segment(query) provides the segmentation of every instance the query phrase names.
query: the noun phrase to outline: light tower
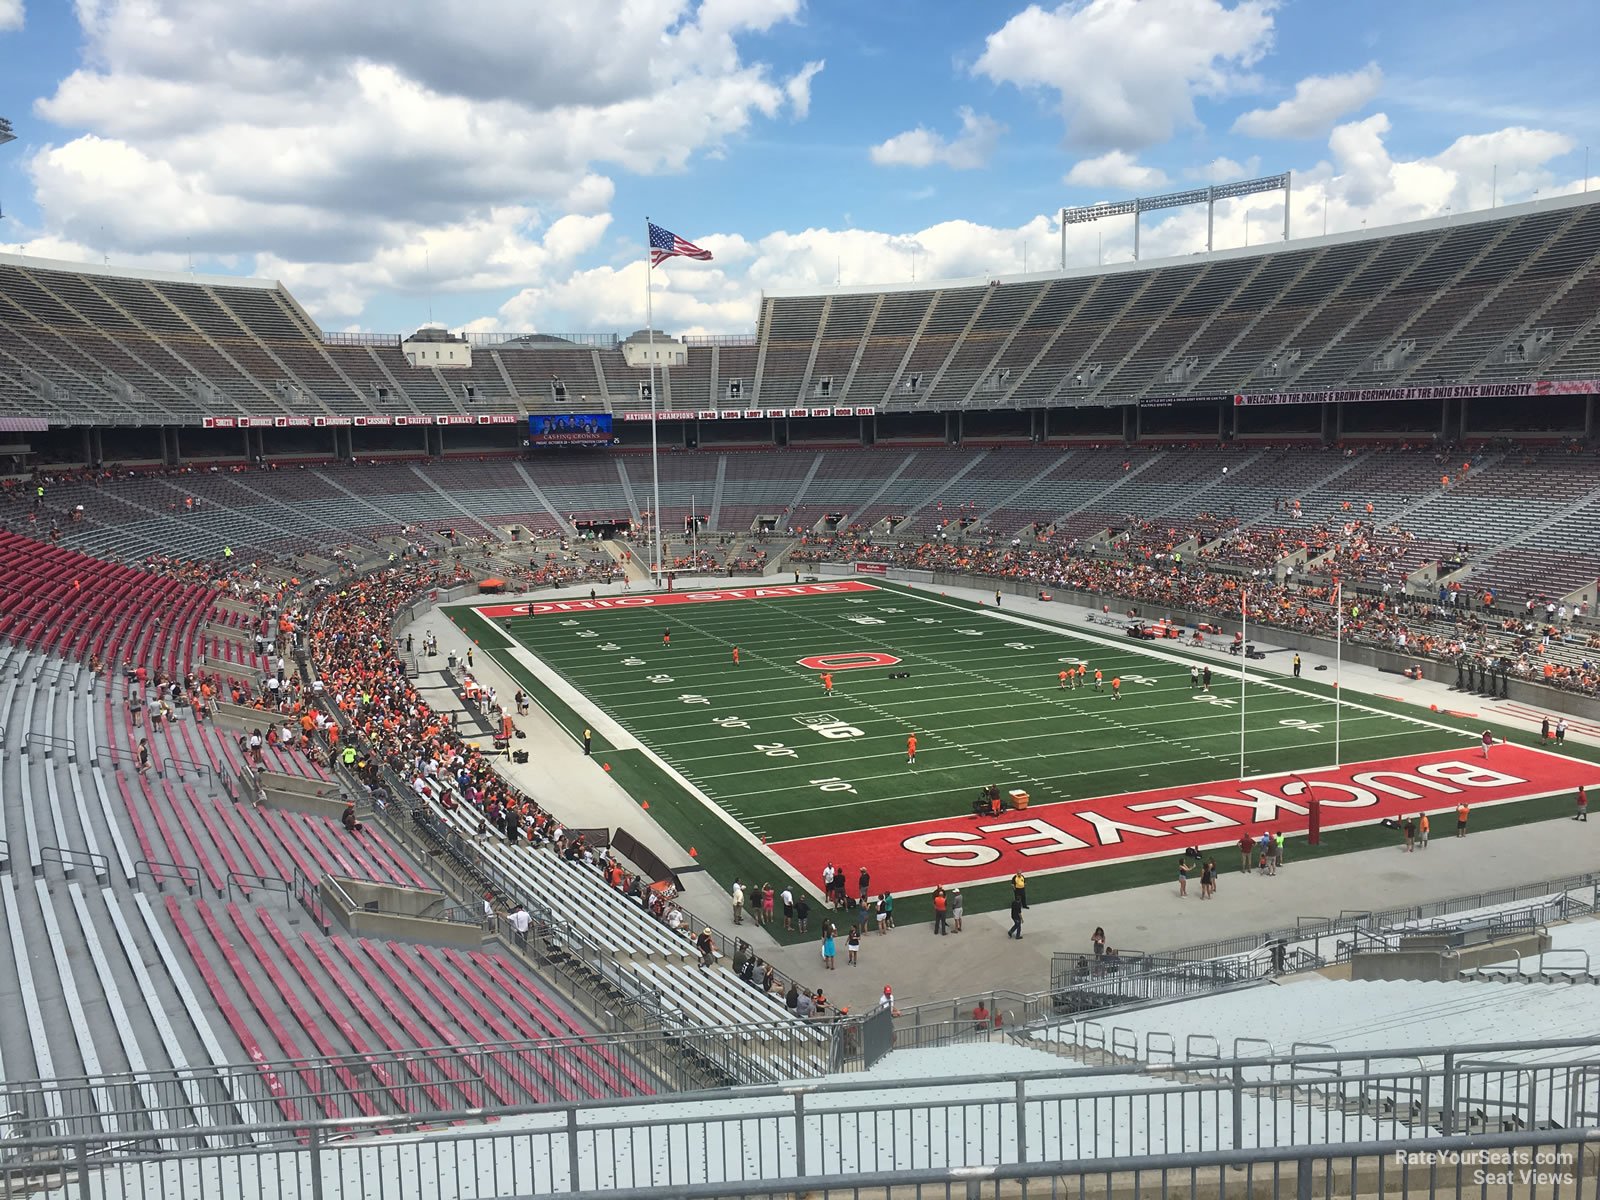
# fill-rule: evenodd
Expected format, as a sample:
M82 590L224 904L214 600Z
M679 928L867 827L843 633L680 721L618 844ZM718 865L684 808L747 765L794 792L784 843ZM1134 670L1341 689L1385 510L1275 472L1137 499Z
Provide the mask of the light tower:
M1097 221L1106 217L1132 215L1134 219L1133 259L1138 261L1140 246L1140 218L1143 213L1204 202L1207 208L1207 228L1206 251L1212 251L1214 210L1217 201L1272 191L1282 190L1284 198L1283 240L1288 242L1290 231L1290 200L1291 172L1276 175L1151 197L1141 197L1119 202L1104 202L1087 206L1060 209L1061 269L1066 269L1067 226Z
M0 117L0 146L15 140L17 140L10 121L6 118ZM3 207L0 207L0 219L4 218Z

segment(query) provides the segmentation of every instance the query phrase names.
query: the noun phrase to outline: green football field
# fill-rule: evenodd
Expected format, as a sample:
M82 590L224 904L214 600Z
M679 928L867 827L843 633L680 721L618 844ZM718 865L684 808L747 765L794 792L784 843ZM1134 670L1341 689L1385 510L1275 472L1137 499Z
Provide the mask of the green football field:
M979 608L887 586L857 592L495 617L495 622L523 651L557 672L629 734L751 833L773 843L967 814L983 785L1025 789L1037 805L1234 778L1240 774L1240 684L1237 658L1215 661L1211 691L1191 687L1188 658L1116 630L1082 636L993 607ZM1244 688L1244 776L1321 768L1334 762L1334 707L1328 700L1265 677ZM1346 704L1341 715L1341 749L1345 761L1384 759L1463 746L1463 736L1414 719ZM832 671L835 693L826 697L814 655L853 655L894 657L898 663ZM1082 662L1089 664L1088 682L1076 690L1060 687L1059 672ZM905 762L910 734L919 738L916 764ZM1112 697L1111 678L1122 679L1120 699Z

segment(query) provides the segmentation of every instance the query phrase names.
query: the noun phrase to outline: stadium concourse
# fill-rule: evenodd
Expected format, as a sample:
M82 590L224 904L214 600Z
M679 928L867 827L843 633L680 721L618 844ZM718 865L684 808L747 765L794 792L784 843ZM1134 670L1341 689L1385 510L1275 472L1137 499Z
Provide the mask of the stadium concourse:
M1276 876L1239 872L1239 855L1232 847L1214 852L1222 873L1214 899L1201 903L1197 869L1186 899L1178 896L1175 849L1161 883L1125 887L1109 878L1101 891L1056 902L1030 903L1021 946L1003 937L1011 918L1004 903L986 912L967 911L960 940L929 946L934 914L925 888L899 901L893 933L863 937L859 968L839 967L824 979L818 972L821 921L833 917L841 928L839 959L849 919L813 900L810 937L787 944L756 926L748 913L738 933L792 977L822 981L835 1003L872 1006L889 983L902 1007L937 1000L957 992L1036 991L1058 953L1093 953L1091 934L1101 927L1113 946L1154 954L1278 929L1298 918L1325 918L1354 910L1404 907L1593 871L1597 856L1583 829L1573 834L1573 789L1564 786L1545 803L1544 818L1454 839L1454 801L1434 806L1435 836L1427 854L1405 855L1397 821L1380 848L1296 863L1301 839L1290 841L1285 864ZM1464 697L1444 679L1415 679L1346 661L1341 666L1350 701L1394 696L1423 720L1465 707L1475 725L1446 738L1475 761L1481 753L1481 723L1492 722L1509 748L1538 744L1545 710ZM526 725L551 732L542 767L508 767L513 776L568 790L597 823L639 828L639 803L594 766L570 734L537 709ZM657 830L654 848L696 868L680 873L687 905L699 912L724 912L729 907L729 870ZM1007 593L1003 611L1103 634L1102 612ZM464 656L472 641L445 613L420 616L412 630L437 637L442 651ZM1294 655L1267 635L1251 640L1266 657L1250 668L1265 677L1292 677ZM584 721L621 744L638 745L600 709L562 687ZM526 686L526 679L501 669L498 656L478 653L476 671L503 695ZM1225 637L1201 653L1230 678L1236 690L1238 660ZM992 603L993 589L951 583L926 591L975 603ZM590 589L581 586L531 597L559 608L565 596L579 614L588 607ZM1600 747L1600 726L1578 718L1565 736L1572 747ZM781 580L737 577L715 581L714 590L781 590ZM821 884L776 861L773 879L818 893ZM1299 655L1306 676L1333 671L1332 658L1306 650ZM599 590L600 599L639 600L642 589L614 584ZM1576 777L1600 788L1600 763L1575 761ZM677 624L673 653L694 653L695 635ZM1328 704L1308 698L1302 710L1307 721L1327 721ZM951 813L965 813L966 794L948 799ZM668 609L654 623L676 622L678 610ZM560 763L574 774L552 775Z

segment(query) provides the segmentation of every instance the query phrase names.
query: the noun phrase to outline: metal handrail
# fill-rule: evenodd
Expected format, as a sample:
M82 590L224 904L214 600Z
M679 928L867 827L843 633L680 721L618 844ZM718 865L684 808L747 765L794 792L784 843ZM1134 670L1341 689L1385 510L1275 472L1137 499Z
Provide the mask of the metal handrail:
M321 896L318 881L313 880L297 865L290 886L292 895L325 935L331 927L330 916ZM323 881L337 888L337 882L325 876ZM350 897L346 896L347 903Z
M1277 1092L1287 1085L1387 1084L1392 1090L1447 1075L1476 1071L1594 1070L1590 1060L1501 1059L1480 1057L1498 1054L1540 1054L1548 1050L1592 1050L1592 1038L1569 1038L1516 1042L1422 1047L1402 1056L1417 1066L1400 1071L1374 1071L1369 1064L1394 1058L1380 1051L1366 1050L1288 1055L1272 1053L1243 1057L1176 1062L1155 1072L1143 1063L1093 1066L1064 1066L1050 1069L965 1075L960 1082L971 1091L995 1082L1018 1086L1070 1083L1073 1096L1128 1095L1128 1089L1115 1081L1134 1080L1157 1084L1176 1079L1187 1089L1201 1085L1213 1092L1241 1087L1250 1092ZM882 1078L828 1078L797 1088L789 1081L740 1088L740 1101L792 1098L798 1093L829 1098L865 1095L863 1112L907 1106L905 1101L885 1106L880 1100L886 1084ZM585 1122L592 1127L641 1125L651 1121L637 1113L661 1102L658 1095L633 1095L605 1099L496 1107L494 1117L503 1120L534 1113L586 1111L602 1107L615 1115ZM270 1122L209 1128L207 1134L222 1137L235 1133L301 1133L312 1129L330 1132L392 1123L393 1116ZM303 1069L320 1070L332 1064L353 1068L389 1057L372 1054L237 1067L240 1076L266 1068L285 1079ZM448 1109L407 1113L406 1122L442 1125L457 1120L482 1120L482 1109ZM499 1050L513 1051L545 1044L529 1042L396 1052L396 1059L439 1051L451 1056ZM126 1085L140 1077L123 1075L47 1081L44 1090ZM951 1104L948 1078L922 1078L897 1081L895 1086L908 1092L926 1088L935 1093L934 1104ZM44 1148L82 1142L82 1134L58 1134L29 1140ZM700 1099L726 1101L726 1090L674 1094L674 1104ZM628 1039L589 1039L587 1048L626 1047ZM848 1104L829 1105L827 1112L853 1111ZM1345 1063L1368 1065L1364 1069L1346 1072ZM720 1123L728 1118L720 1112L704 1120ZM1313 1077L1303 1074L1313 1067L1323 1072ZM97 1120L116 1115L97 1111ZM16 1089L21 1095L41 1085ZM197 1077L217 1079L215 1071Z
M1367 924L1426 919L1429 915L1445 915L1452 912L1482 908L1527 897L1545 897L1588 889L1593 897L1581 911L1593 912L1600 897L1600 873L1591 872L1531 882L1477 894L1465 894L1425 904L1378 911L1349 911L1336 918L1322 919L1323 927L1310 933L1299 922L1294 926L1196 944L1164 952L1167 957L1190 959L1218 958L1248 952L1267 941L1285 940L1292 943L1340 935ZM1572 899L1569 894L1568 907L1586 903Z
M184 757L169 754L163 755L161 772L164 777L175 773L180 779L183 773L182 768L191 768L208 779L216 773L213 765L209 763L199 763Z
M142 859L135 862L134 869L136 877L148 875L155 884L158 891L164 891L166 881L160 877L163 871L171 872L192 897L200 885L201 875L199 868L195 866L154 860Z
M76 740L35 730L28 730L23 733L21 744L19 748L21 753L29 754L34 743L43 744L48 749L67 749L70 761L75 761L78 744Z
M242 891L252 888L282 892L286 898L286 906L293 922L293 889L290 883L279 876L270 876L238 871L229 871L225 878L225 888L229 901L233 900L236 887Z
M110 861L108 856L88 851L54 846L40 846L39 851L40 861L52 860L61 863L64 867L84 865L89 866L96 876L104 876L109 874Z

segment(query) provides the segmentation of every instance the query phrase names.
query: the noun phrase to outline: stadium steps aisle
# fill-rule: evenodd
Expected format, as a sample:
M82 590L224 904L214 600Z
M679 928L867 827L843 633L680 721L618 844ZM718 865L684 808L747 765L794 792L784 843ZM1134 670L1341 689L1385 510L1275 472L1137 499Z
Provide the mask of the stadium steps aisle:
M375 531L380 528L396 530L407 522L396 520L396 516L347 488L342 484L321 470L316 470L311 473L322 483L348 501L352 501L376 514L379 519L365 527L376 537ZM351 515L348 511L348 505L344 505L346 512L345 523L351 523ZM357 523L357 528L364 527Z
M460 512L467 522L478 526L492 540L497 542L503 540L500 532L489 525L431 478L417 464L412 464L410 468L426 490L432 490L445 499L450 506Z
M564 515L553 506L541 488L527 471L523 463L519 461L514 464L516 471L525 482L529 491L542 507L554 520L558 529L568 535L575 535L576 531Z
M108 952L115 968L130 973L135 991L120 990L118 995L140 994L144 999L154 1043L144 1042L148 1062L156 1071L204 1072L242 1061L242 1049L218 1038L211 1015L201 1006L194 988L172 946L173 939L158 925L148 898L138 894L125 901L114 888L98 892L111 926L104 937L114 939L115 949ZM250 1107L233 1103L232 1088L219 1082L202 1083L192 1077L182 1087L190 1105L186 1113L174 1114L174 1126L192 1122L201 1126L248 1123L257 1118Z
M329 550L329 544L319 536L308 537L304 530L297 531L258 512L259 505L244 507L226 501L215 484L206 475L186 479L182 485L166 479L157 481L181 504L189 496L200 496L199 506L191 512L185 511L185 520L201 517L210 518L203 522L230 540L269 548L279 552L304 550L310 545Z
M626 461L620 457L615 460L615 466L625 500L628 506L633 521L636 527L643 525L640 506L626 468Z
M61 904L63 891L72 908L62 911L64 931L70 923L72 933L83 942L81 950L68 952L82 979L81 998L90 1023L88 1027L106 1049L102 1054L103 1064L113 1049L121 1053L112 1069L146 1076L151 1070L172 1065L147 992L133 972L128 958L115 952L117 943L102 941L101 930L114 932L103 895L94 887L90 896L77 882L56 889L55 902ZM117 1122L119 1129L168 1129L190 1125L193 1116L162 1111L156 1090L144 1084L121 1091L119 1102L145 1110ZM171 1032L163 1014L159 1024Z
M321 985L306 977L303 965L286 940L265 936L259 927L270 920L261 908L249 915L231 902L225 908L231 925L228 937L235 937L259 986L269 986L317 1055L334 1060L351 1051L360 1052L366 1045L332 1005L324 1001L320 1018L310 998L327 999ZM365 1117L379 1116L379 1108L369 1090L374 1080L363 1072L361 1079L342 1061L331 1072L346 1094L343 1103ZM389 1082L386 1072L376 1081L386 1088ZM329 1027L335 1028L345 1036L336 1039Z
M1009 509L1018 498L1042 482L1044 478L1063 465L1076 451L1068 447L1058 454L1042 457L1042 466L1018 486L1006 493L995 503L988 506L978 513L977 522L980 527L986 526L995 514ZM999 528L995 531L1010 536L1020 533L1020 528Z
M1099 513L1106 510L1108 501L1112 510L1116 509L1116 492L1123 486L1154 466L1165 457L1165 452L1157 452L1136 463L1128 471L1121 473L1108 484L1087 497L1081 498L1069 507L1057 509L1057 522L1066 517L1081 513Z
M727 456L718 454L715 479L710 505L707 512L709 530L721 530L720 518L727 474Z
M968 454L966 461L951 475L939 482L931 489L925 492L923 498L898 515L904 517L904 528L912 529L915 518L931 505L948 497L954 497L956 486L984 462L992 453L988 450L980 450Z
M874 491L864 500L850 504L845 508L846 516L839 524L841 528L854 522L856 513L868 511L883 496L908 469L916 458L919 451L910 451L898 463L882 480Z
M14 1106L30 1114L55 1110L37 1097L18 1105L23 1080L148 1069L161 1072L214 1058L190 1018L174 1029L165 1014L188 1012L179 988L168 979L152 938L122 914L123 892L102 891L87 856L48 852L57 839L69 851L112 849L119 858L94 864L116 888L127 888L130 864L118 830L103 805L88 732L94 700L88 676L70 668L55 683L32 684L33 712L18 714L38 734L47 733L78 747L78 762L69 762L65 744L50 748L36 741L30 755L8 746L0 772L8 825L16 824L22 804L34 807L36 827L51 832L37 867L12 876L7 882L4 944L12 950L0 975L0 1002L22 1018L0 1023L0 1055ZM112 1101L131 1110L147 1106L150 1096L116 1092ZM5 661L14 664L23 658L14 651ZM174 1118L179 1127L193 1123L189 1118ZM149 1129L149 1122L126 1124Z
M229 476L229 480L234 488L260 501L260 506L266 508L273 524L288 528L299 528L302 537L310 538L318 547L330 548L320 533L327 528L338 528L342 540L358 542L370 547L375 545L374 540L358 530L344 526L335 526L318 518L308 505L291 505L239 477Z
M75 791L66 775L76 771L76 749L68 749L73 731L67 720L68 705L62 691L70 690L75 668L50 658L39 665L40 678L52 681L41 686L38 696L29 695L35 706L29 732L48 735L50 742L32 741L25 761L27 769L37 825L53 875L97 881L95 860L102 860L99 834L90 820L88 809L79 803L82 787Z
M219 793L210 794L198 783L184 787L195 794L189 806L207 810L201 819L219 855L232 854L238 870L292 881L297 868L313 881L328 872L411 887L438 888L425 869L371 822L357 836L347 835L339 821L326 817L236 803ZM202 760L225 764L235 772L242 770L243 755L233 744L233 732L203 722L186 730Z
M170 926L183 950L174 953L173 963L182 962L182 969L197 976L203 984L203 1006L218 1011L244 1053L234 1061L250 1061L261 1065L262 1078L269 1093L274 1097L279 1118L293 1121L318 1115L302 1109L291 1097L286 1083L263 1065L283 1057L277 1042L270 1036L263 1041L258 1035L259 1021L252 1021L253 1005L246 983L231 968L231 943L226 950L209 936L209 928L192 909L187 910L177 897L169 894L163 899L164 924ZM161 928L154 906L142 905L151 929Z
M19 856L25 853L26 847L21 841L23 830L20 802L21 744L23 734L14 709L18 688L19 663L24 652L7 641L0 648L0 729L5 733L0 739L0 843L5 847L0 856L0 869L13 869Z
M97 1006L96 1018L91 1020L72 965L67 943L68 933L78 933L74 920L70 918L64 930L45 879L36 879L31 887L21 881L12 893L26 952L29 956L40 1016L34 1035L48 1038L54 1073L58 1076L97 1075L127 1067L120 1048L103 1054L93 1032L107 1028L104 1011ZM81 937L73 943L78 957L83 958Z
M1210 468L1198 478L1178 480L1165 494L1153 497L1154 506L1137 510L1139 515L1159 520L1164 517L1186 517L1192 512L1209 509L1205 499L1223 488L1231 489L1240 477L1251 479L1251 470L1271 455L1267 448L1244 451L1244 455L1226 463L1228 473L1226 477L1216 470L1214 461L1207 464Z
M15 1111L23 1107L15 1091L23 1081L43 1075L52 1077L56 1072L56 1062L45 1024L44 1013L34 973L35 955L42 949L29 942L18 893L12 876L0 881L0 944L7 952L0 955L0 1002L13 1017L0 1023L0 1085L5 1097L4 1111ZM8 1127L8 1133L44 1131Z
M1469 522L1462 525L1450 520L1432 527L1425 525L1405 524L1405 520L1450 494L1434 478L1419 496L1411 499L1399 508L1384 515L1385 522L1389 524L1401 523L1408 531L1418 536L1470 543L1481 532ZM1491 470L1508 456L1504 453L1490 452L1473 461L1472 477L1477 477ZM1458 474L1446 467L1439 470L1456 478ZM1441 508L1449 508L1448 500Z

